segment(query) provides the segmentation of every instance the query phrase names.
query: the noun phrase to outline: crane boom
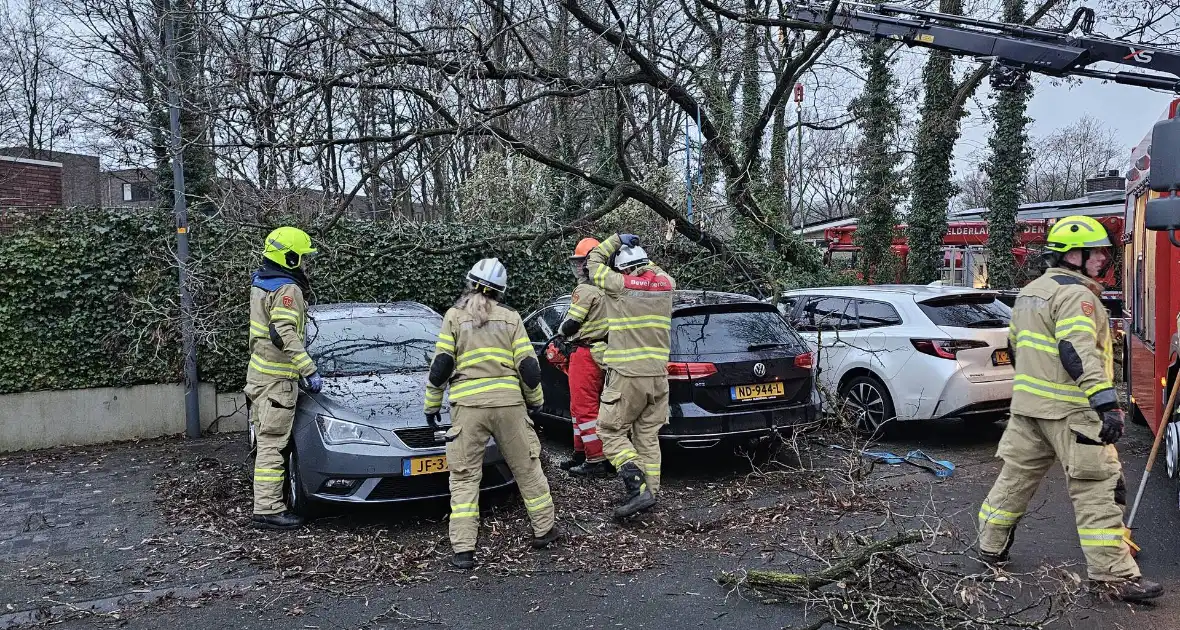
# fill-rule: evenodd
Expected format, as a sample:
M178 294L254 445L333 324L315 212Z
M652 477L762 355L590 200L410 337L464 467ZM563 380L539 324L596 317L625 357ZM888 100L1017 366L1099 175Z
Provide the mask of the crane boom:
M993 61L992 85L1000 89L1009 88L1026 79L1029 71L1054 76L1080 76L1110 80L1123 84L1170 90L1180 94L1180 50L1133 44L1088 34L1093 22L1093 10L1080 8L1072 24L1076 24L1080 16L1086 15L1082 35L1072 35L1066 32L919 10L904 6L887 4L870 5L842 1L828 22L829 7L825 5L790 5L782 12L783 26L788 28L801 22L818 26L829 25L836 29L865 34L875 38L896 40L908 44ZM1172 75L1166 76L1138 72L1093 70L1089 66L1098 62L1107 62Z

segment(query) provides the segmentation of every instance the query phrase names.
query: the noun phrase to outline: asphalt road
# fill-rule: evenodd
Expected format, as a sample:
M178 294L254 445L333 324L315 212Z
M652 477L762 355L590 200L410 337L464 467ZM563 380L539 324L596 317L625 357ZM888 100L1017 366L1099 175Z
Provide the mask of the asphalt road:
M432 580L405 586L374 583L359 587L271 579L262 568L227 566L220 568L236 577L258 573L259 586L219 593L215 588L198 586L194 595L143 606L125 606L114 616L60 616L58 627L69 628L403 628L513 628L536 630L559 628L713 628L774 629L802 626L815 617L792 605L768 604L741 592L727 590L713 581L718 572L770 565L779 568L792 567L791 555L755 544L745 549L738 540L721 551L671 547L649 568L631 573L567 572L558 565L531 574L500 577L481 571L467 574L449 571L442 560L431 565ZM973 526L976 511L998 468L992 454L1001 427L971 428L958 423L920 423L876 447L902 454L916 448L956 464L956 474L945 481L908 467L878 467L870 475L880 483L897 487L889 498L892 511L902 516L933 508L966 532ZM1153 607L1088 603L1053 627L1164 629L1180 629L1180 514L1176 503L1180 484L1165 477L1162 457L1143 499L1133 537L1144 549L1139 558L1144 574L1164 584L1170 592ZM1085 575L1060 468L1053 469L1034 501L1014 546L1011 571L1022 572L1064 563ZM670 484L693 484L712 477L740 480L746 472L739 461L696 456L675 458L667 468ZM1144 427L1132 426L1120 446L1132 495L1137 486L1150 445L1150 435ZM12 576L18 565L0 563L0 583L30 592L40 588L67 602L71 591L31 583ZM806 506L789 509L783 529L803 528ZM136 589L126 584L122 591L111 585L91 596L133 593ZM176 583L198 584L217 576L174 577ZM23 602L0 592L0 603L14 601L11 611L20 609ZM550 438L546 449L560 452L564 443ZM89 552L80 552L76 565L85 568ZM553 480L555 492L561 492L561 479ZM605 547L587 553L612 554ZM215 556L208 570L218 569Z

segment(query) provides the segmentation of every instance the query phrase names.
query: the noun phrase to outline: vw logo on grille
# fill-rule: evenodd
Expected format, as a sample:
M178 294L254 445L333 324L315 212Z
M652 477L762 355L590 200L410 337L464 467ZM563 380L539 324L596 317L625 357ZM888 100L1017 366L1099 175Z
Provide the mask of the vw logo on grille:
M766 372L766 366L762 363L756 363L753 370L756 377L761 377L765 376Z

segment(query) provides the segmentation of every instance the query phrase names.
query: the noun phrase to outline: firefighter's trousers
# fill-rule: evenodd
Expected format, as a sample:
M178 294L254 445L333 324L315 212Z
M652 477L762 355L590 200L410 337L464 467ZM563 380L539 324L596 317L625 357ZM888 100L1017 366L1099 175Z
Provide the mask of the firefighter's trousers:
M605 459L601 440L597 431L600 398L603 387L603 372L593 357L589 347L579 346L574 351L569 361L568 373L570 390L570 408L574 430L574 450L584 452L588 462L599 462Z
M647 486L653 494L659 490L661 469L661 453L658 436L661 427L668 422L669 394L668 378L664 375L645 377L624 376L607 368L598 421L598 434L601 439L605 455L616 469L636 459L645 473Z
M451 408L452 428L447 432L455 438L447 446L451 508L449 533L452 550L456 553L475 551L479 527L479 491L482 478L484 457L489 437L494 437L500 451L514 476L532 524L535 536L543 536L555 525L554 506L548 482L542 470L540 459L540 443L523 403L518 405L486 408L455 406Z
M1087 563L1089 579L1109 581L1139 577L1140 571L1124 539L1126 532L1121 504L1125 502L1125 491L1117 451L1113 445L1102 445L1097 437L1102 423L1097 413L1086 411L1072 414L1063 419L1047 420L1012 414L998 448L996 456L1004 460L1002 469L979 513L981 550L998 554L1006 545L1009 534L1024 514L1043 477L1057 459L1061 461L1065 472L1068 490L1074 508L1077 532Z
M256 450L253 483L253 513L263 515L280 513L287 509L283 499L283 487L285 471L285 462L282 452L287 446L291 435L298 392L296 381L291 379L260 380L246 383L245 392L251 403L251 416L256 438Z

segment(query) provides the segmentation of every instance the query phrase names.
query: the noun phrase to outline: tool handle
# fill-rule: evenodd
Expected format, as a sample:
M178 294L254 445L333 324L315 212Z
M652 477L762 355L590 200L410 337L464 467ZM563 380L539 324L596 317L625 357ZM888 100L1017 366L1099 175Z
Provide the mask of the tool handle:
M1173 414L1177 393L1180 389L1180 382L1173 385L1162 419L1158 427L1142 478L1141 478L1131 510L1126 522L1126 527L1130 529L1135 519L1148 476L1151 471L1158 452L1159 446Z
M1173 414L1177 393L1180 389L1180 383L1173 384L1162 419L1158 427L1147 462L1147 472L1152 469L1162 439Z

